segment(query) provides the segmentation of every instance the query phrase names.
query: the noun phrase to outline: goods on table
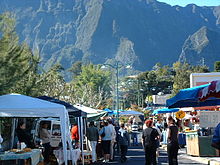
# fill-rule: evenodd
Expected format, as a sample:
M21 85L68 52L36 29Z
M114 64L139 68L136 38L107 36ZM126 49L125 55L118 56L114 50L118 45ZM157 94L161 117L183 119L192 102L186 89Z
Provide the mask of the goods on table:
M30 148L24 148L23 151L26 152L31 152L33 150Z
M13 149L9 150L10 152L19 153L31 152L33 150L30 148L24 148L23 150L17 149Z

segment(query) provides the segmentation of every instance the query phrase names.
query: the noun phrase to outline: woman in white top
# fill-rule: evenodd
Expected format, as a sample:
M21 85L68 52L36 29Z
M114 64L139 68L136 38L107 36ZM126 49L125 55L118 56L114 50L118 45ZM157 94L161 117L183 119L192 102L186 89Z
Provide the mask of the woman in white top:
M112 136L113 133L111 128L108 126L108 122L106 121L104 121L104 127L100 130L99 134L101 137L101 141L102 147L104 154L104 161L103 161L104 163L109 162L110 156L110 151Z
M48 163L49 161L50 151L51 153L50 139L51 137L49 132L47 128L48 128L48 124L47 123L43 123L42 126L42 127L40 131L40 137L42 141L42 144L44 148L44 150L43 154L45 163Z

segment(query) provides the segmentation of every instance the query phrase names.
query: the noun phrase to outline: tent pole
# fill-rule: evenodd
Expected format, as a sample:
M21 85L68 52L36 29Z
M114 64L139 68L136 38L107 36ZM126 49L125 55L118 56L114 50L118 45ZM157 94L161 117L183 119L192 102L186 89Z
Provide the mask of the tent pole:
M70 154L72 163L72 165L76 165L75 161L72 159L74 156L73 151L73 147L71 139L70 131L67 131L67 139L68 137L67 141L68 141L69 148L70 152L69 150ZM67 120L67 127L70 127L68 130L71 130L70 124L69 120Z
M11 144L10 149L12 149L14 145L14 140L15 132L15 128L17 125L17 123L18 119L16 118L12 118L12 127L11 131L12 129L11 134Z
M65 131L69 131L69 126L67 126L68 123L66 122L70 119L66 117L68 117L65 113L60 116L61 126L61 134L63 149L63 153L65 164L66 165L68 165L67 154L67 134L69 134Z
M85 161L84 163L84 145L83 147L84 143L83 145L84 140L83 131L83 121L81 116L80 118L80 132L81 138L80 136L81 141L82 151L82 164L84 165Z

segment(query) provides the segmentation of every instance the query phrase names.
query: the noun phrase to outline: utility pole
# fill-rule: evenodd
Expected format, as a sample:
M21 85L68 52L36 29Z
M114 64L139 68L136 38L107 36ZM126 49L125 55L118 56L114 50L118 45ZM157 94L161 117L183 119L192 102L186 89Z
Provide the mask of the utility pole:
M115 99L116 103L116 109L117 113L116 117L118 122L119 122L119 69L123 67L130 68L130 66L125 66L118 61L116 61L116 63L114 65L110 64L103 64L103 66L108 66L114 69L115 69L116 73L115 75L116 77L116 90L115 88L116 94L116 101Z

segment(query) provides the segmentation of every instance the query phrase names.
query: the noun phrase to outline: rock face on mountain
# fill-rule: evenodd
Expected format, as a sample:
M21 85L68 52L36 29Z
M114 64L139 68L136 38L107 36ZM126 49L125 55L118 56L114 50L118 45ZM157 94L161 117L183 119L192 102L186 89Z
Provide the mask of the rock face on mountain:
M65 68L69 68L75 61L81 60L84 62L103 63L110 59L116 59L124 63L132 64L135 69L140 70L144 70L152 68L158 62L165 64L171 64L179 59L186 59L195 63L201 60L200 56L204 58L207 65L213 65L208 53L205 55L200 55L200 53L205 51L205 47L210 43L218 41L211 41L215 38L200 34L196 34L211 28L210 34L220 32L220 7L199 7L193 4L185 7L172 6L153 0L57 0L0 0L0 12L12 11L16 17L17 23L17 31L21 39L26 41L35 51L38 50L42 58L42 64L45 68L49 68L53 63L60 62ZM191 46L196 46L197 38L199 41L199 55L197 49L194 54L187 48ZM213 56L217 59L215 47L211 47L207 49L213 49ZM201 28L204 26L208 28Z
M192 35L188 37L188 38L185 42L182 48L182 51L180 57L180 61L187 62L191 64L197 65L206 64L212 64L211 68L213 69L213 65L215 61L219 61L220 59L220 33L211 30L206 27L203 27L200 29Z

